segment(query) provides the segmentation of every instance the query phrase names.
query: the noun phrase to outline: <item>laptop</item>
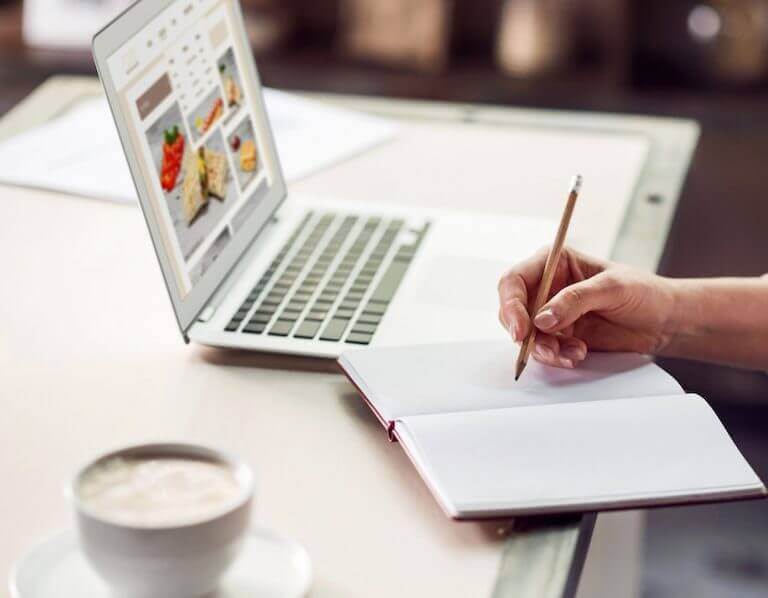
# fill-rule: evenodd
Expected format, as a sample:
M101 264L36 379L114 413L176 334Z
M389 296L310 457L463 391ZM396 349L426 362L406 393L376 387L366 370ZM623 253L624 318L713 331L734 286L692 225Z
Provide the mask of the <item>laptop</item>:
M350 347L474 340L503 335L496 318L495 284L506 263L521 259L553 238L554 223L494 214L395 207L381 203L340 201L288 195L238 0L139 0L104 28L93 39L93 52L183 339L207 345L335 358Z

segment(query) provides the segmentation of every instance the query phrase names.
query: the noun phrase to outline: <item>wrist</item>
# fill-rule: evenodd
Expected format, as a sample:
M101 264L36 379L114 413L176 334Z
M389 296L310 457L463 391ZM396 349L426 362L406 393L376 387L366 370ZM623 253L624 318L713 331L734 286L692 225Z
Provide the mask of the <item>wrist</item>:
M670 299L669 308L663 320L663 336L665 340L659 354L667 356L681 356L684 352L683 347L687 345L690 339L696 337L703 321L701 289L694 281L683 279L662 278Z

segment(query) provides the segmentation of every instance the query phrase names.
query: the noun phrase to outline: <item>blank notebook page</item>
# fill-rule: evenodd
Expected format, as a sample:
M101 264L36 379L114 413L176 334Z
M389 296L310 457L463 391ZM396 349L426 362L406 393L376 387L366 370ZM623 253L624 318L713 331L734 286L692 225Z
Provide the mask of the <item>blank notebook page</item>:
M510 341L471 342L419 345L390 348L369 348L346 352L340 360L341 365L383 417L390 421L406 416L534 405L682 394L683 390L672 376L653 363L649 357L635 354L592 353L574 370L546 367L531 359L520 381L514 381L517 347Z
M707 403L696 395L685 395L443 414L402 418L395 426L399 439L448 515L454 517L506 515L536 512L595 509L693 501L703 492L713 499L759 494L764 488Z

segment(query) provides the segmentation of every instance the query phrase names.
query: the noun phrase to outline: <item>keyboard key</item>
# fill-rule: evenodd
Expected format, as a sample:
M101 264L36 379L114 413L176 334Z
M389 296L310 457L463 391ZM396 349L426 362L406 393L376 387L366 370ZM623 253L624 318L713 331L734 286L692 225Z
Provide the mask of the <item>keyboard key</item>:
M251 322L244 327L243 330L244 333L261 334L265 330L266 326L265 324L255 322Z
M297 338L307 339L311 339L315 337L319 331L322 323L321 321L306 320L302 322L302 323L294 334L293 336Z
M279 318L269 331L269 335L276 336L287 336L293 328L295 324L295 320L291 321L280 319Z
M383 304L369 302L366 306L363 312L364 314L373 315L377 315L382 316L386 311L387 306Z
M389 303L394 296L404 276L408 269L408 264L402 262L394 261L389 266L376 289L371 297L371 301L377 301L385 303Z
M363 323L358 320L352 329L352 333L357 333L372 334L376 331L378 326L373 324Z
M257 312L253 316L249 322L254 322L266 324L272 319L272 314L270 313Z
M372 314L367 312L363 312L357 320L357 324L365 324L378 325L383 317L383 314Z
M235 331L239 328L241 321L236 321L232 320L234 321L229 322L225 328L225 331L231 332Z
M371 341L373 336L372 334L356 333L352 332L345 340L345 342L355 344L368 345Z
M300 313L301 312L297 312L284 310L278 315L278 320L282 320L286 321L295 322L299 319Z
M332 341L338 341L340 340L349 324L349 320L337 319L335 318L330 320L328 324L325 328L320 338L321 340Z

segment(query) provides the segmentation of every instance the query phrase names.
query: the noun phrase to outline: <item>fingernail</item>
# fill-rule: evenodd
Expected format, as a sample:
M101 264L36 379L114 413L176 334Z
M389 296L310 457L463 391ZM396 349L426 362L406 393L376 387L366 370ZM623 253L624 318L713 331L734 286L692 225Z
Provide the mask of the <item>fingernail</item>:
M580 347L566 347L561 349L560 353L562 357L574 361L579 360L583 360L586 356L584 349Z
M545 309L536 315L534 322L537 327L543 330L549 329L555 326L558 321L557 317L551 309Z
M551 360L555 358L554 351L548 347L541 345L536 345L535 348L536 353L542 358Z
M570 359L561 359L561 363L562 363L564 367L571 368L575 367L574 366L574 362Z

